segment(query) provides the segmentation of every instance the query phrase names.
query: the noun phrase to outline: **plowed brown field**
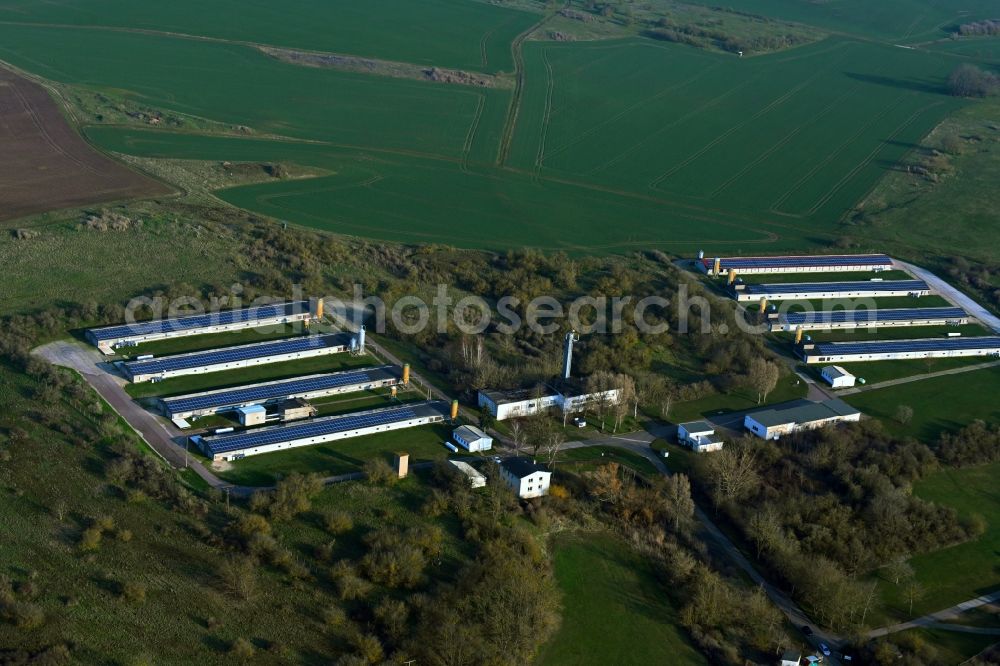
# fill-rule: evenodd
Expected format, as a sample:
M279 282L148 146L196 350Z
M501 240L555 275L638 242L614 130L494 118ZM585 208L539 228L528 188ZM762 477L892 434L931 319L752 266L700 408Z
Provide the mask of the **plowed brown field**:
M79 205L166 194L171 191L159 182L135 172L97 152L86 143L68 123L53 100L43 87L0 66L0 221Z

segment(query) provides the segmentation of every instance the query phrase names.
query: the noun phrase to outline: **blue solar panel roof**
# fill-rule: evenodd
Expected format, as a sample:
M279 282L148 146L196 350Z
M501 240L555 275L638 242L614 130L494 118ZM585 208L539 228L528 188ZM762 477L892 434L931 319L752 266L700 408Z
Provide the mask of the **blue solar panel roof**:
M276 355L283 355L345 345L349 342L350 334L338 334L301 336L273 341L184 354L142 361L131 361L124 364L127 370L134 375L144 375L234 362Z
M865 354L934 351L951 351L977 349L995 349L1000 351L1000 337L990 336L973 337L903 340L858 342L841 342L817 343L813 349L808 351L810 356L819 355Z
M892 260L889 256L882 254L872 255L833 255L799 256L753 257L733 257L721 258L720 267L724 270L732 269L761 268L781 268L814 267L818 268L827 267L834 268L840 266L883 266L892 264ZM707 266L714 266L714 258L704 258L703 263Z
M116 340L130 337L148 335L167 332L175 332L206 327L278 318L298 313L309 313L309 304L306 300L289 303L285 303L234 310L230 310L129 324L92 329L88 332L96 340Z
M946 321L962 319L969 315L961 308L940 307L936 308L863 309L853 310L842 310L811 312L792 312L781 315L780 319L786 323L795 325L812 324L832 324L849 322L868 323L921 320L937 320Z
M426 402L413 405L407 405L388 408L357 414L323 417L293 424L265 428L202 438L208 452L212 455L268 445L327 435L435 415L445 416L449 412L445 402Z
M261 402L374 381L380 381L401 376L394 370L395 366L382 366L375 368L368 368L351 371L331 373L280 381L263 383L250 386L219 390L201 394L162 399L169 413L174 414L206 409L221 408L255 402Z
M887 291L912 292L928 290L928 285L923 280L913 280L891 281L881 281L816 282L794 283L747 284L744 293L765 296L770 294L846 292L864 292Z

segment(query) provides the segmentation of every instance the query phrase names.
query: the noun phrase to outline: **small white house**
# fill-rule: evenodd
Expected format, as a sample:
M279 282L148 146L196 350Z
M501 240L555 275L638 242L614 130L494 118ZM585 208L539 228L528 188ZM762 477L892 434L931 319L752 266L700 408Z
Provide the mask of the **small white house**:
M780 666L800 666L802 656L800 651L789 649L784 652L781 658Z
M689 447L696 452L702 453L721 450L724 445L722 440L716 434L714 427L704 421L681 423L678 427L678 443Z
M449 463L455 467L460 472L468 478L470 487L474 489L484 487L487 480L485 476L466 462L455 460L449 460Z
M504 460L500 465L501 477L508 486L517 493L518 497L526 499L548 495L552 473L544 467L527 458L520 457Z
M266 423L267 415L266 408L260 405L251 405L238 408L237 412L240 424L244 426L249 426L262 425Z
M833 365L822 368L821 373L822 379L828 383L833 388L847 388L855 386L856 380L855 376L840 366Z
M493 439L480 429L471 425L462 425L453 431L452 435L453 441L470 452L489 451L492 447Z

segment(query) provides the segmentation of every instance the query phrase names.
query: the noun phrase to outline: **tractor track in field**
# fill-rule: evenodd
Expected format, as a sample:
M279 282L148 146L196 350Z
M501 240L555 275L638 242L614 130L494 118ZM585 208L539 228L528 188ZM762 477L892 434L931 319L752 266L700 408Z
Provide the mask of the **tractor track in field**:
M844 176L806 212L806 216L812 216L823 206L831 200L843 187L876 158L884 147L880 144L860 163ZM943 102L933 102L922 107L913 112L907 119L897 126L885 141L890 142L895 141L896 137L927 111L943 104Z
M654 190L659 188L660 184L685 168L738 131L784 104L812 83L826 71L818 69L814 74L776 98L747 118L731 127L703 147L650 182L649 187ZM839 63L848 55L844 53L834 62Z
M783 212L779 210L787 201L800 188L820 170L855 142L855 140L901 104L903 100L902 96L894 103L883 108L881 112L874 115L834 151L821 160L805 173L784 193L769 207L770 211L776 214L787 215L795 217L801 217L801 215Z
M518 35L511 44L511 50L514 67L515 86L508 109L498 149L496 164L500 166L505 166L508 160L523 96L525 73L523 46L528 37L548 21L559 10L555 9L545 13L540 20ZM560 9L568 7L570 3L567 1L561 5Z

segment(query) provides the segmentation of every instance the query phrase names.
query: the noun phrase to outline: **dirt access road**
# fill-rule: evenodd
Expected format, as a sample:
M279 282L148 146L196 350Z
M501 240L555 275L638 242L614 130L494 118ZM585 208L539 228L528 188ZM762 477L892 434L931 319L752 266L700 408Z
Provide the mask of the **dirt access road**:
M8 69L0 61L0 144L3 148L3 158L0 162L0 221L15 219L33 214L86 204L170 194L172 190L157 181L136 172L96 151L71 127L46 89Z

